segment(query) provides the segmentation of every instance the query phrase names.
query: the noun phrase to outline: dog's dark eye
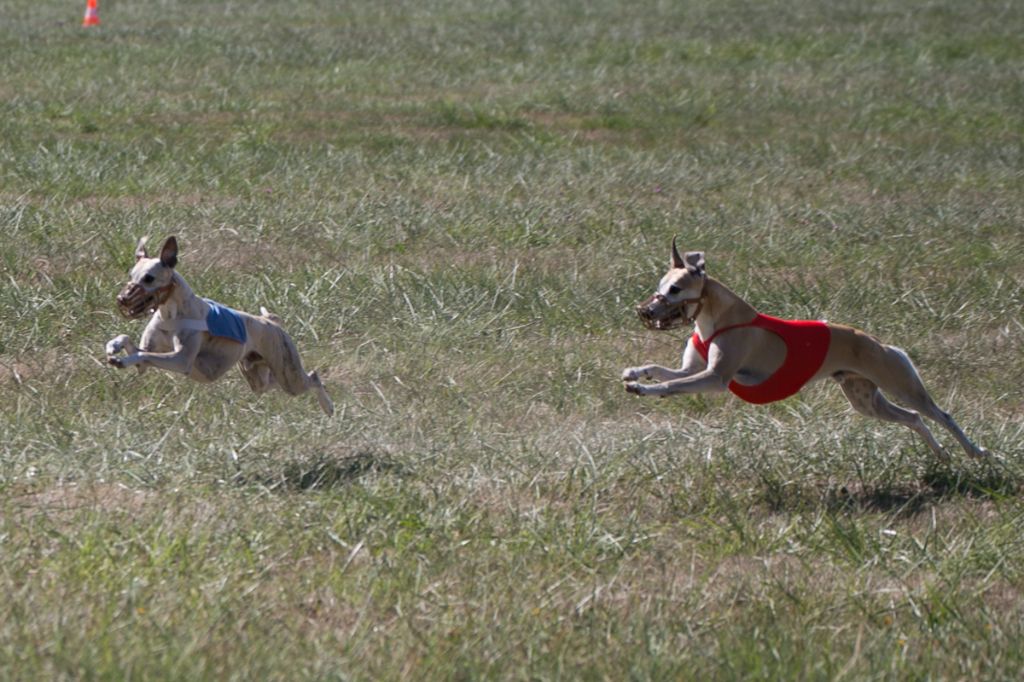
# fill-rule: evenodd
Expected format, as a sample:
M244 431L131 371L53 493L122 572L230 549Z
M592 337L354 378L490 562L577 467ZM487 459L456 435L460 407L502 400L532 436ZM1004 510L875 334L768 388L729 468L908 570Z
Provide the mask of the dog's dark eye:
M668 290L668 291L670 295L674 295L678 294L681 290L678 286L674 285L671 285Z
M145 283L149 283L153 282L154 278L152 275L148 274L143 277L143 282Z

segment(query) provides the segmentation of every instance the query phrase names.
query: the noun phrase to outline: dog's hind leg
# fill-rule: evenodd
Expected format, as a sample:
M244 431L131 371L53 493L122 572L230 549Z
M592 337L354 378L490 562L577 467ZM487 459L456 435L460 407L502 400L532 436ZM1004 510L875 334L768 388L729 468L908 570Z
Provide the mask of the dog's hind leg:
M919 408L921 413L931 418L947 429L957 440L968 455L973 458L980 459L988 457L990 453L984 448L973 443L966 435L950 414L937 406L931 398L927 396L926 403Z
M317 398L321 408L326 415L332 416L334 411L333 403L330 399L316 371L306 373L298 364L298 372L286 372L279 383L282 389L290 395L297 396L302 394L311 389L317 391Z
M324 413L329 416L333 415L334 407L317 373L305 371L295 345L288 334L276 324L272 324L273 335L268 335L267 339L273 339L273 343L266 343L261 349L260 356L272 375L270 382L278 385L289 395L298 396L312 389L316 391L319 404ZM264 310L264 317L269 320L272 316Z
M834 376L849 401L856 411L866 416L905 425L919 434L926 442L932 451L943 461L948 461L948 456L917 412L900 407L890 402L884 397L875 383L864 377L848 372L840 372Z
M274 376L269 366L259 354L254 352L250 352L243 357L239 364L239 369L247 381L252 391L258 395L264 393L272 388L276 383Z
M317 392L317 398L322 410L329 416L333 415L334 411L333 403L329 397L316 371L312 371L307 375L308 379Z
M971 441L950 414L939 408L925 388L919 374L905 351L888 345L886 349L891 359L888 376L880 384L881 389L895 399L938 423L950 432L969 456L980 459L988 456L988 452Z

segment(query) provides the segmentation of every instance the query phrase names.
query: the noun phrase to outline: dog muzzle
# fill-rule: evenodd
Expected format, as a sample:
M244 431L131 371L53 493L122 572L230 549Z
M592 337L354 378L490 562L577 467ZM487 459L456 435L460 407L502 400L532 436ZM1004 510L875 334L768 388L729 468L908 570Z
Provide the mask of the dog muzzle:
M140 285L133 282L127 285L116 297L118 308L122 315L129 319L137 319L156 310L156 308L168 299L173 288L173 283L150 292Z
M681 326L685 323L692 323L701 310L703 297L692 299L684 299L676 303L669 303L666 297L660 293L656 293L636 306L635 310L642 323L649 329L656 330L668 330ZM696 304L697 307L692 317L688 317L685 313L687 304Z

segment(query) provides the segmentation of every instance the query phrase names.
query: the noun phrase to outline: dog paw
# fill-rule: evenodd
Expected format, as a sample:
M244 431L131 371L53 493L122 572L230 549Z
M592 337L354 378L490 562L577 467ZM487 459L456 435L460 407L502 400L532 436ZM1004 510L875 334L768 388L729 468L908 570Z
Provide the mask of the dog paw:
M140 366L141 359L137 353L133 353L125 356L108 356L107 361L111 366L121 369L133 366Z
M635 381L642 378L643 376L642 372L637 368L626 368L623 372L621 376L621 380L627 382L631 381Z
M638 395L643 395L643 386L635 381L628 381L624 386L627 393Z
M976 460L986 460L991 458L991 454L989 450L983 447L976 446L973 452L969 453L972 458Z
M109 340L105 347L105 352L108 357L117 355L123 352L132 353L137 350L134 344L129 336L124 333Z

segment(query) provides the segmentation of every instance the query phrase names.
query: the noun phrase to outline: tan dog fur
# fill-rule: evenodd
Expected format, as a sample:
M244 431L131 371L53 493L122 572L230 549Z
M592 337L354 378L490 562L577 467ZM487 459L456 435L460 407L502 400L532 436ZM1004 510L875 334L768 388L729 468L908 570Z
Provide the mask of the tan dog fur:
M988 455L987 451L971 442L951 416L937 406L926 390L908 355L901 349L882 343L871 335L849 326L829 323L831 341L824 362L811 381L829 377L835 379L856 411L867 416L905 425L920 434L934 453L945 461L948 457L920 416L927 416L948 430L971 457L980 458ZM627 368L622 375L626 391L638 395L668 396L678 394L724 392L732 380L744 385L756 385L770 376L782 365L787 351L785 343L769 330L741 326L722 333L711 342L706 364L689 339L684 350L681 369L676 370L654 365ZM680 256L673 239L671 266L659 284L657 293L637 308L641 317L659 322L658 328L669 328L674 318L692 318L701 339L708 339L719 329L751 321L757 313L755 308L705 272L703 252L689 252ZM885 396L912 408L907 409L891 402ZM659 383L642 384L640 379Z
M254 392L260 394L276 385L290 395L300 395L311 389L315 390L322 410L329 416L333 414L333 405L316 372L306 373L292 339L280 326L280 318L262 308L260 317L238 311L248 332L245 344L213 336L209 332L196 329L196 321L204 325L209 305L194 293L176 269L178 249L176 239L172 236L165 241L157 258L149 258L141 239L136 250L136 262L130 273L130 279L119 297L119 301L135 285L150 295L167 291L166 299L159 303L137 346L128 335L120 335L106 343L107 362L117 368L137 367L141 373L150 367L183 374L200 383L210 383L224 375L229 368L237 364ZM123 350L128 355L118 356Z

